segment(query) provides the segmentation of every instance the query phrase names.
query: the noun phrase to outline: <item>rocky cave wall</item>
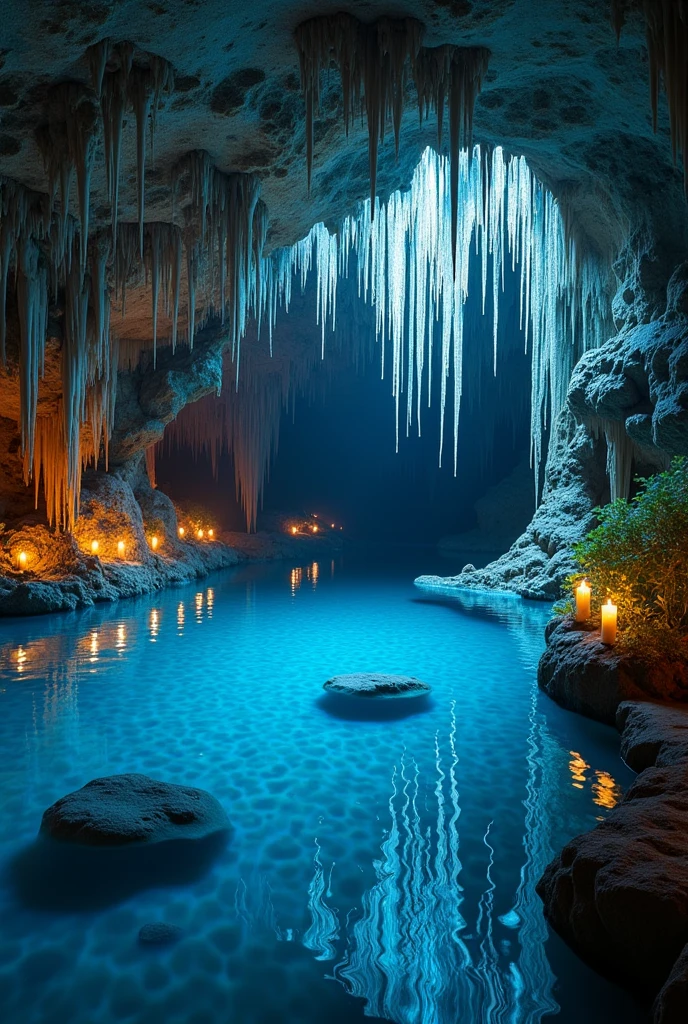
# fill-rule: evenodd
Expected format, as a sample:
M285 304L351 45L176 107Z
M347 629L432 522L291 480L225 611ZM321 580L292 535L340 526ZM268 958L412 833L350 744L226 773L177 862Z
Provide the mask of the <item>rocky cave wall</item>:
M617 334L578 365L571 382L568 408L555 426L543 502L530 527L508 555L485 573L458 579L458 583L504 585L530 597L553 597L568 566L567 548L592 522L592 508L609 497L605 427L619 448L631 440L636 470L659 469L669 455L686 452L686 272L688 223L681 171L672 163L667 106L661 99L655 134L647 97L648 59L642 17L631 15L617 45L606 0L531 3L526 0L396 3L393 16L413 16L426 24L426 45L482 46L490 51L489 67L475 109L474 138L524 156L558 199L576 243L613 264L619 287L612 307ZM68 79L90 87L87 48L106 38L131 41L171 62L176 86L158 110L154 153L149 152L145 178L146 220L172 223L176 214L170 186L172 169L189 149L206 150L219 170L258 173L270 217L268 248L293 243L320 219L334 227L369 191L369 169L365 128L356 122L344 136L341 91L336 74L328 77L314 124L314 169L310 193L306 183L305 108L299 85L294 29L304 18L338 11L338 2L299 7L275 0L260 6L174 0L144 7L138 3L13 3L3 26L0 56L0 174L45 194L50 189L34 130L45 118L54 84ZM141 456L184 404L218 388L226 333L211 322L198 337L192 353L181 345L173 355L163 340L170 323L162 318L156 369L147 353L133 370L120 370L110 460L114 474L124 481L139 479ZM0 369L0 441L2 518L9 523L29 514L32 499L20 479L16 330L10 309L7 370ZM437 142L433 121L419 125L411 87L401 123L398 160L389 138L381 148L377 189L382 196L407 184L423 147ZM126 313L115 325L123 341L151 345L150 285L130 289ZM49 318L45 373L39 389L39 409L47 409L62 390L57 370L63 312L57 303ZM130 117L123 134L120 222L136 221L136 134ZM103 160L95 159L91 191L91 229L110 223ZM381 3L365 6L365 21L390 13ZM180 333L189 320L182 295Z

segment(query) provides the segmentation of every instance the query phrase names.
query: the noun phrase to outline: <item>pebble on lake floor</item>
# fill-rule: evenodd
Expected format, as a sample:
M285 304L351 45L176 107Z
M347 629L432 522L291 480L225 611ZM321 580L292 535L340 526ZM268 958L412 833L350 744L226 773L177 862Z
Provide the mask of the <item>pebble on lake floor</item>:
M346 675L339 675L331 678L324 684L324 688L327 692L357 697L372 698L403 698L424 696L431 692L431 687L426 683L414 677L376 673L355 673Z

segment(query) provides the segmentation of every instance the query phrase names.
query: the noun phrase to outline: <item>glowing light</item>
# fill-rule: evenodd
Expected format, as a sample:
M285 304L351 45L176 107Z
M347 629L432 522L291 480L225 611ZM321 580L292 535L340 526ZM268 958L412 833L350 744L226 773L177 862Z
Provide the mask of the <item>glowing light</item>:
M582 580L575 592L576 608L575 620L578 622L586 621L590 616L590 609L591 589L586 580Z
M335 529L335 523L332 523L331 526L332 529Z
M159 542L158 536L154 535L153 535L150 540L150 545L153 551L157 550Z
M296 567L291 570L290 580L292 596L295 595L296 591L300 587L302 580L302 570L300 567Z
M572 776L572 783L573 787L582 790L587 780L586 775L586 771L590 769L590 765L586 762L578 752L570 751L571 759L568 766Z
M609 773L602 771L595 771L596 780L593 784L592 788L593 794L593 802L598 806L608 809L614 808L619 801L622 794L621 789Z
M27 658L27 654L25 649L21 645L17 651L17 670L19 673L23 672Z
M197 539L202 540L204 536L204 531L200 528L197 532Z
M296 535L297 531L297 527L296 526L292 526L291 531L293 535Z
M98 552L99 548L99 541L94 539L91 543L91 553L95 555Z
M209 618L212 617L214 602L214 591L212 588L208 588L206 595L206 600L207 614Z
M199 622L202 620L203 606L203 592L197 592L195 596L195 601L196 621Z
M98 632L94 630L91 632L90 641L90 662L94 662L98 660L99 644L99 639Z
M185 528L181 525L178 529L178 534L180 538L183 538L185 534Z
M612 602L610 597L607 602L601 607L601 638L603 644L612 645L616 642L617 626L617 607Z
M215 538L214 537L214 531L213 529L209 529L208 532L208 537L211 539Z
M180 635L183 633L183 629L185 621L185 610L183 602L179 602L177 610L177 621L178 631Z
M28 563L28 554L24 551L20 551L18 557L18 565L21 570L26 570Z
M117 549L119 557L123 557L125 552L125 544L123 540L120 540L117 545Z
M126 644L126 629L124 624L120 623L117 628L116 639L115 647L120 653L125 648Z
M317 525L313 525L311 528L313 533L319 532L318 531L318 527Z
M150 615L150 621L149 626L151 637L150 635L151 642L155 642L159 631L159 611L156 609L152 609Z

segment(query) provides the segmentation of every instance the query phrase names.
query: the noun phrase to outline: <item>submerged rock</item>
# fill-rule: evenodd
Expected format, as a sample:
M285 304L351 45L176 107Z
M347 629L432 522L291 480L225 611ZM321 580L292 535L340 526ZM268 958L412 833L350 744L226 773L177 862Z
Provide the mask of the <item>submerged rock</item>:
M402 698L417 697L429 694L432 689L429 685L414 677L376 673L356 673L336 676L328 680L324 685L324 689L330 693L366 698Z
M147 946L165 946L173 944L179 940L183 934L183 929L178 926L161 922L154 922L143 925L138 934L139 944Z
M649 764L632 785L619 805L592 831L573 839L549 865L537 887L551 925L591 966L633 988L659 993L655 1007L656 1024L677 1024L685 1019L688 978L688 717L688 710L641 703L622 704L618 720L623 732L622 742L631 764Z
M565 708L609 724L615 724L617 710L622 702L632 700L688 701L688 661L680 657L645 660L612 647L602 644L598 630L588 623L576 624L571 615L551 621L546 630L547 647L540 660L538 668L538 685L554 700Z
M161 782L139 774L124 774L93 780L79 790L64 796L44 812L40 833L58 841L90 846L121 846L135 844L151 844L182 839L200 839L231 828L224 810L217 800L204 790Z

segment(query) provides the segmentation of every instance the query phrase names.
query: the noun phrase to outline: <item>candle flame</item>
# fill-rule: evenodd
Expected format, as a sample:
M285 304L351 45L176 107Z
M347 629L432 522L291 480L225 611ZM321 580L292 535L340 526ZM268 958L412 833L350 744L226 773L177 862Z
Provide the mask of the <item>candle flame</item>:
M157 536L155 535L151 537L150 545L151 544L151 549L155 550L157 549L159 541Z
M201 529L200 528L197 532L197 535L198 539L203 539L204 535L204 531Z
M123 540L119 540L117 547L118 553L121 556L123 556L125 549L125 545Z
M296 526L292 526L291 531L294 536L297 532L297 528Z
M180 538L184 538L185 530L183 526L178 527L178 533Z
M99 544L98 540L93 540L91 543L91 550L92 554L96 554L97 553L99 548Z
M21 551L18 556L18 564L21 569L26 569L28 561L28 556L25 551Z
M214 531L213 529L209 529L208 531L208 535L211 540L214 536Z

